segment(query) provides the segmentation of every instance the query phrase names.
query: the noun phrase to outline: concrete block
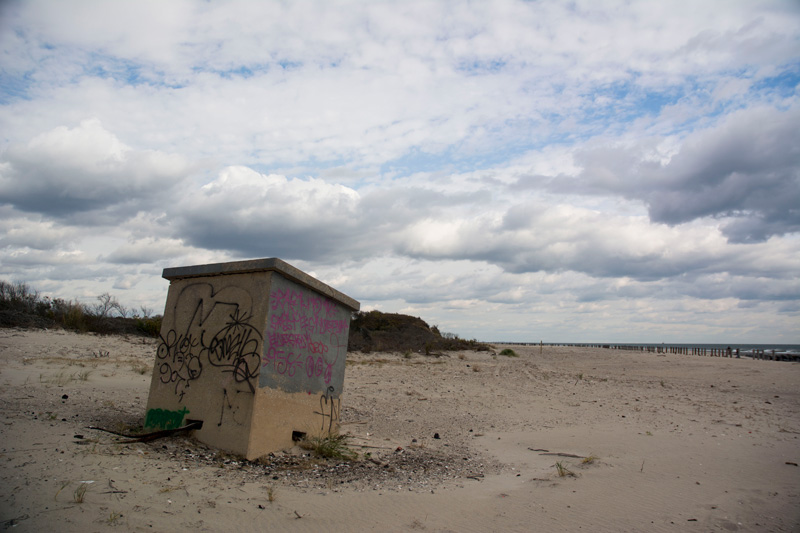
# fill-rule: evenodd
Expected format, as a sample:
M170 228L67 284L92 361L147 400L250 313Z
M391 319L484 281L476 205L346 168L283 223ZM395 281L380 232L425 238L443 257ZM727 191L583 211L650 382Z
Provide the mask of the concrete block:
M341 395L343 387L350 317L361 306L358 302L277 258L164 269L163 275L170 283L149 394L145 423L147 430L175 428L197 419L204 423L194 436L202 442L252 460L267 453L291 447L298 436L325 436L338 431Z

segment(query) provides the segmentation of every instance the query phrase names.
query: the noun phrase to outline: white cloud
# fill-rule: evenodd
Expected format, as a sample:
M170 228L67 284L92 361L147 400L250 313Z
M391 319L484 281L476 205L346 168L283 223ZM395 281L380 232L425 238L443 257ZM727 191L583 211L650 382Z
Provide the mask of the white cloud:
M96 120L86 120L75 128L60 127L36 136L24 145L11 145L3 155L3 166L0 170L0 202L12 205L20 210L62 217L81 212L98 211L133 201L142 201L165 193L186 174L188 167L183 157L155 151L135 151L124 145Z
M187 243L203 248L223 250L247 256L287 256L305 259L318 256L321 260L340 258L339 243L358 238L360 217L356 210L359 198L358 192L343 186L328 184L318 179L288 179L283 176L261 174L245 167L227 167L216 179L201 188L186 192L176 207L176 231Z
M102 259L110 263L119 264L130 264L155 263L173 260L184 257L194 251L189 247L185 246L182 241L175 239L169 239L154 237L149 237L144 239L131 241L115 249Z
M76 228L72 228L60 226L51 221L39 221L21 217L15 218L9 218L0 219L0 248L27 248L47 251L55 249L62 249L75 242L81 234Z
M557 191L574 190L590 194L620 195L647 202L652 221L678 224L705 217L734 217L733 221L723 226L723 233L733 242L756 242L765 240L771 236L797 232L800 228L800 216L793 207L794 199L800 196L800 154L793 141L795 127L800 119L800 108L794 107L784 110L759 106L730 113L711 127L693 132L680 142L668 159L648 157L650 139L627 147L603 145L577 152L576 158L585 170L577 178L556 181L553 186Z
M689 334L709 339L761 330L790 338L788 322L797 316L797 234L798 158L792 142L797 115L797 46L800 9L788 2L518 2L338 3L322 2L80 2L66 4L38 1L0 3L0 51L4 59L0 95L0 274L86 297L115 289L120 299L160 308L165 287L161 267L279 255L379 309L413 311L451 331L488 338L539 337L544 329L564 339L630 335L632 323L648 338Z

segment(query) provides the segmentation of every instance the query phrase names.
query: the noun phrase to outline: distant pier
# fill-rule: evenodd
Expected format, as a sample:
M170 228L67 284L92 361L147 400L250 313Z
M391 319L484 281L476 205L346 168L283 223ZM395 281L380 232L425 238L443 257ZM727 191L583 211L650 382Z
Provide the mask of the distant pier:
M582 343L552 343L495 342L491 344L510 344L530 346L561 346L595 348L609 349L661 354L677 354L716 357L738 358L747 357L754 359L761 360L800 362L800 353L794 352L780 351L773 349L754 349L742 350L730 347L722 348L715 348L691 346L655 345L602 344Z

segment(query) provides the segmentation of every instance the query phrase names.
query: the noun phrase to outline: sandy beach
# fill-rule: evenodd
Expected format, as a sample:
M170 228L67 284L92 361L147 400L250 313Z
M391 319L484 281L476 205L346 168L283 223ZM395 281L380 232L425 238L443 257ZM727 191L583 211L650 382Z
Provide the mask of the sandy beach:
M142 426L156 347L155 339L2 328L0 332L0 380L2 387L0 528L11 531L321 531L798 531L800 526L800 363L617 351L599 348L512 346L519 358L484 352L450 352L440 357L394 353L348 353L341 415L342 427L359 458L353 462L320 460L299 447L250 463L195 442L188 436L177 436L146 443L132 443L88 426L126 432Z

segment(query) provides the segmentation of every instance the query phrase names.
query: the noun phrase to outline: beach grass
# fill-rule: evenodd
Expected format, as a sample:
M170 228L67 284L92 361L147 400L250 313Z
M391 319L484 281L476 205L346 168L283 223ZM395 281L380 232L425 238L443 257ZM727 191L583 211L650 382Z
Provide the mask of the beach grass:
M299 444L300 447L311 451L317 455L324 458L352 461L358 458L358 453L350 449L347 445L348 435L343 434L332 435L321 437L305 437Z

